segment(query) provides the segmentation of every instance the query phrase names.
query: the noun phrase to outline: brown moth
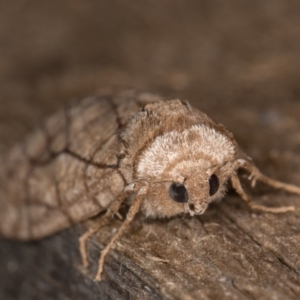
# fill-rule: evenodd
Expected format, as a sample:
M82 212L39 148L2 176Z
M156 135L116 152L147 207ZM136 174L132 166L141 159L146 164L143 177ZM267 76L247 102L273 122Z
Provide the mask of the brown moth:
M251 208L266 212L279 213L295 210L293 206L272 208L254 204L243 190L236 171L241 168L249 172L253 185L259 180L275 188L279 188L300 195L300 188L295 186L274 180L262 174L250 159L239 148L231 133L221 125L215 123L204 113L190 106L188 102L177 100L163 100L159 97L151 94L128 90L101 96L96 96L88 98L59 112L50 118L23 142L17 145L6 155L1 157L0 182L0 232L2 236L13 239L28 240L39 239L106 211L97 225L80 237L80 249L84 265L89 265L85 245L87 239L109 221L111 215L117 214L122 203L127 200L130 206L127 216L121 227L102 252L95 280L100 280L106 255L115 242L129 225L136 213L140 210L148 217L169 217L182 214L198 215L204 213L210 202L223 198L226 188L226 184L230 180L234 189Z

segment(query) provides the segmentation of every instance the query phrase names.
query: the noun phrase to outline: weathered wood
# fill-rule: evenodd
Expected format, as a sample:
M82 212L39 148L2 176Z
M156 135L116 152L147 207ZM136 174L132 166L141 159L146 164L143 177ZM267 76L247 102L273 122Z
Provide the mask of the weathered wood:
M131 228L119 242L115 250L108 255L102 282L93 282L93 277L96 271L100 251L116 229L121 224L121 220L113 220L110 226L104 228L88 242L88 250L92 266L85 271L82 267L79 258L77 238L84 229L81 225L39 242L23 243L0 240L1 258L0 277L2 281L1 299L156 299L272 299L298 299L300 294L299 253L298 246L300 242L299 227L299 209L295 214L275 215L253 213L232 194L222 203L215 204L201 217L165 220L144 221L139 218L135 220ZM268 197L274 205L289 202L299 207L299 198L270 194ZM95 220L87 222L86 226L90 226Z
M156 285L153 279L149 278L141 268L133 265L131 261L123 256L112 255L108 260L107 273L106 280L100 283L94 283L92 273L82 270L79 260L77 237L80 230L79 226L39 242L24 243L1 240L0 247L1 258L0 269L1 286L0 295L0 299L129 299L142 297L144 299L161 299ZM90 245L91 258L96 262L96 258L99 253L99 245ZM96 268L92 267L94 273Z

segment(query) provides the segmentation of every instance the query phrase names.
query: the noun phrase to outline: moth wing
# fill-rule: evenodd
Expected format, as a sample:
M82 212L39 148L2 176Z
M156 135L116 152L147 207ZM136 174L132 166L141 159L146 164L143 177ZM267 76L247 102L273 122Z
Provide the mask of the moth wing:
M139 109L140 105L137 100L144 98L130 90L113 96L95 97L88 98L77 104L59 112L51 117L22 143L15 146L6 157L1 157L0 180L0 234L9 238L26 240L37 239L47 236L100 213L121 193L125 184L124 179L118 168L119 155L122 146L118 133L129 117Z

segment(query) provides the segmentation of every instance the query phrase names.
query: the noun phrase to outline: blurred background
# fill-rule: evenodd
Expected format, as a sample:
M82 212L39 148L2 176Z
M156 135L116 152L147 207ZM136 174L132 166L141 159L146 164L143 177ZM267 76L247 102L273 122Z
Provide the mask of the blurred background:
M266 159L272 159L281 152L291 148L294 153L300 150L299 116L300 110L300 89L299 82L300 60L300 2L296 0L283 1L277 0L256 1L224 0L209 1L189 0L141 0L122 1L118 0L62 1L15 0L1 2L0 7L0 149L5 150L50 114L66 103L73 101L90 94L105 86L127 86L152 91L166 96L187 99L193 104L209 114L213 119L226 125L249 154L261 160L261 153L267 148ZM292 164L293 159L287 155L287 159Z

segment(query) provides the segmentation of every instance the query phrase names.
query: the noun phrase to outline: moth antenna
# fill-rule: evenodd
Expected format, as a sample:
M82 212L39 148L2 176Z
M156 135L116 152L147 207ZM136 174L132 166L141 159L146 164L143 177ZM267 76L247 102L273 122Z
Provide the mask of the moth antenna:
M127 197L131 190L125 190L118 196L116 200L112 202L112 205L108 208L106 212L96 225L92 227L81 236L79 238L79 248L83 264L84 267L88 267L89 263L88 258L86 247L86 242L89 237L95 233L102 227L106 225L114 214L118 214L118 211L121 205Z
M232 184L232 185L235 190L240 196L248 205L251 209L260 210L258 211L273 213L284 213L295 210L295 207L293 206L275 207L277 208L269 207L265 206L254 203L252 201L245 192L242 187L239 179L237 175L236 174L230 177Z
M250 161L242 159L238 159L239 167L244 169L250 173L250 177L248 178L252 181L250 186L254 187L257 180L258 180L276 189L281 189L291 193L300 195L300 187L290 184L275 180L261 173L259 169Z
M147 193L148 188L146 187L142 187L137 194L137 195L130 207L125 220L117 232L113 237L108 245L102 250L100 258L98 264L98 268L97 273L94 279L94 281L101 281L101 276L103 271L104 261L106 256L112 247L116 242L117 240L123 233L128 227L132 220L139 210L140 206L145 194Z

